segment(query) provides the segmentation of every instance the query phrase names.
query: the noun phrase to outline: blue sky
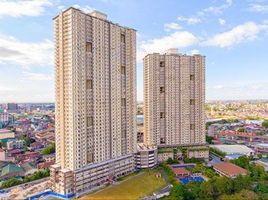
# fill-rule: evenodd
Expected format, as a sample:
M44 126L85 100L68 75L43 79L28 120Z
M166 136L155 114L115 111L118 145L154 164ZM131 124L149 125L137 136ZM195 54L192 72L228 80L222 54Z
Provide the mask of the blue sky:
M181 53L199 53L206 56L206 80L207 90L206 94L207 100L254 99L268 99L268 0L262 0L157 0L86 0L81 1L61 0L38 0L30 1L0 0L0 102L54 102L53 33L53 23L52 18L58 14L61 10L73 6L77 7L87 12L94 10L98 10L107 14L109 19L122 25L134 27L137 31L137 100L142 100L143 81L142 58L146 53L157 52L163 52L170 47L177 47Z

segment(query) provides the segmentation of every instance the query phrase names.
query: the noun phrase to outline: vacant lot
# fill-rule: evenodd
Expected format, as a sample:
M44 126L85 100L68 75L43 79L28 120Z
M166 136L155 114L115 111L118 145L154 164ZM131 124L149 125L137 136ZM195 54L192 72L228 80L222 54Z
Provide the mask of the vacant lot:
M138 199L148 195L150 195L154 192L163 188L166 184L165 180L161 177L156 177L156 174L159 172L155 170L146 171L142 172L135 176L132 176L123 181L117 185L110 186L100 191L80 198L82 200L103 200L101 199L108 200L121 200L119 199L129 200Z

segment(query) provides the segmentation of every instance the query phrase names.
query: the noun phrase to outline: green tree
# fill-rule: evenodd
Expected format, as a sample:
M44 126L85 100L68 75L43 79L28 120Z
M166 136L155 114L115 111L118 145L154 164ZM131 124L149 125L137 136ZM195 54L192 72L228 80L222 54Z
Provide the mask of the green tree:
M41 154L45 155L49 155L50 154L55 153L55 144L51 144L49 145L41 151Z
M24 178L24 183L25 183L36 180L44 178L49 176L50 174L50 173L49 169L44 169L46 170L40 170L35 172L33 175L27 176Z
M212 144L213 137L207 136L206 137L206 141L208 144Z
M242 190L241 192L234 194L228 195L226 194L219 197L219 200L258 200L258 195L255 193L251 191L247 190Z
M186 192L187 197L184 197L185 199L190 200L194 200L199 198L200 189L200 185L203 183L197 182L193 182L191 181L190 183L186 185L187 193Z
M252 186L251 177L249 176L242 176L241 175L237 176L234 180L233 189L235 193L238 192L239 192L243 189L250 189L248 190L252 189L252 188L251 184Z
M239 132L246 132L246 129L244 127L240 127L236 130Z
M250 174L253 180L257 181L260 180L268 180L268 175L265 170L263 166L260 166L258 165L253 164L249 167L251 167Z
M18 185L23 183L23 181L17 179L13 177L14 178L11 178L7 180L2 182L1 187L1 189L10 187Z
M212 178L218 176L216 172L215 174L215 171L212 169L208 168L203 171L203 175L204 175L209 178Z
M28 147L31 145L29 144L31 144L36 141L35 140L34 138L27 137L23 135L21 137L20 135L20 140L23 140L25 145Z
M225 157L226 154L223 152L217 149L210 147L209 149L210 153L216 154L217 155L221 157Z
M250 166L250 159L245 155L243 156L242 156L237 159L232 160L231 162L239 166L248 170L249 170Z
M169 157L167 161L167 164L177 164L178 162L178 160L175 160Z
M262 125L264 128L268 128L268 120L264 120L262 124Z
M233 183L232 179L225 177L217 177L215 180L215 185L217 192L218 190L219 195L226 194L231 194L233 191Z
M172 183L170 184L175 185L177 182L176 176L174 172L172 170L167 164L163 163L160 164L160 169L162 169L165 173L167 177L169 183Z
M193 169L192 172L195 173L201 173L202 172L204 167L203 166L203 165L199 163L197 164L196 165Z
M258 159L262 159L263 155L262 157L262 154L258 154L257 157L258 155Z
M200 191L199 195L200 199L214 199L215 195L215 189L211 181L207 181L200 185Z
M264 193L268 194L268 182L262 181L263 182L258 182L258 183L255 189L256 192L259 193L263 194Z

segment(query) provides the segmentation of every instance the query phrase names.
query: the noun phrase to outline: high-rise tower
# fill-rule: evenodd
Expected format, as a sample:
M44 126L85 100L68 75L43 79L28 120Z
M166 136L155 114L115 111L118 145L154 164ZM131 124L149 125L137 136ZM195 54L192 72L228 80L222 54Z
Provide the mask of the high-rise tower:
M103 169L107 169L110 173L101 173L105 178L100 182L109 178L106 177L118 176L132 171L134 167L133 155L136 151L136 30L129 28L120 26L107 20L107 16L101 12L95 11L88 14L74 8L69 8L54 18L55 39L55 56L56 122L56 164L52 170L52 180L56 180L56 171L64 171L68 174L73 174L70 179L75 183L84 170L89 173L97 165L101 165ZM96 184L91 182L87 185L80 186L76 183L73 191L68 185L67 189L62 186L63 181L53 188L58 191L65 194L73 192L84 191L93 187L99 184L97 179ZM116 167L118 163L121 166L119 175L116 171L117 169L110 170L109 166ZM129 164L122 168L121 162Z
M182 146L201 145L205 144L205 60L205 56L195 55L192 56L179 54L176 49L170 49L167 53L163 54L156 53L145 56L144 61L144 111L145 125L144 130L146 143L151 145L166 146Z

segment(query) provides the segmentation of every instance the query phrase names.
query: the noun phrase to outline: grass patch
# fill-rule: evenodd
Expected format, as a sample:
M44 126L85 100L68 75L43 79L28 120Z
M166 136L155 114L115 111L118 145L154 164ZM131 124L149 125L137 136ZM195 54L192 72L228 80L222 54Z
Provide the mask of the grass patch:
M117 185L110 186L100 191L93 194L90 194L80 198L78 199L83 200L112 200L119 199L130 200L139 199L146 196L150 195L154 192L159 190L168 184L165 181L163 177L157 178L155 174L159 173L159 170L144 170L146 171L140 173L135 176L131 176Z

